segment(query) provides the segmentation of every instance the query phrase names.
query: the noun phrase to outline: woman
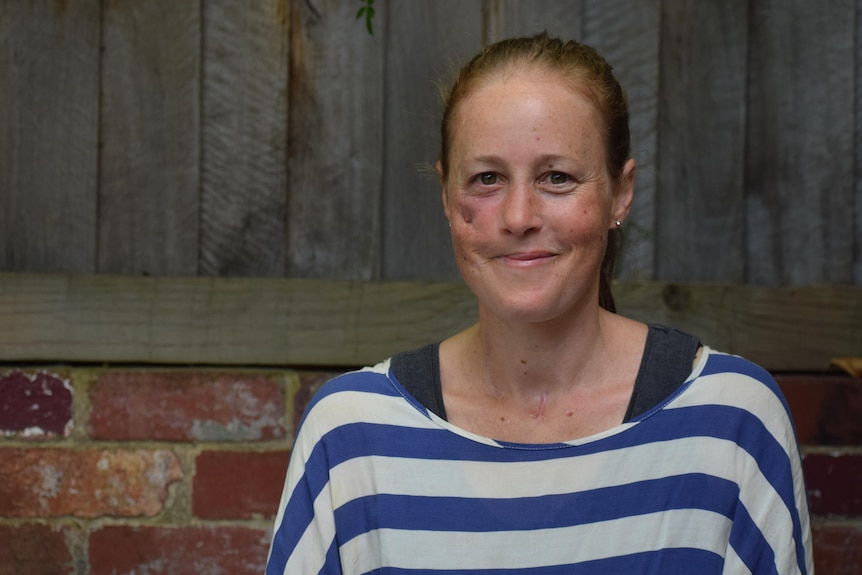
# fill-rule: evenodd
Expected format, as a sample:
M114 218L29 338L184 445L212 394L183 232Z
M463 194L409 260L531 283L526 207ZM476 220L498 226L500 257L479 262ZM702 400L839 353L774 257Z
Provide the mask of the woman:
M442 125L442 149L437 168L459 270L479 301L479 323L444 341L333 380L320 390L307 410L292 455L269 558L268 573L509 573L804 573L812 571L808 517L798 449L788 410L774 381L764 370L742 359L714 352L692 336L659 326L649 326L615 315L608 287L620 228L631 207L636 163L629 156L628 116L624 97L606 62L589 47L542 36L494 43L465 66L448 97Z

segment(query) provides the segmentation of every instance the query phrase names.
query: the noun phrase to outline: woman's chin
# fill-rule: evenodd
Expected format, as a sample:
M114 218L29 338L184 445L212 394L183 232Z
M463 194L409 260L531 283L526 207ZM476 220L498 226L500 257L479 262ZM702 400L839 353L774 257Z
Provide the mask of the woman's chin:
M572 309L574 305L561 305L557 302L550 301L546 298L537 297L533 298L498 298L491 302L483 302L480 298L480 306L484 315L493 317L501 321L509 323L535 324L546 323L566 316Z

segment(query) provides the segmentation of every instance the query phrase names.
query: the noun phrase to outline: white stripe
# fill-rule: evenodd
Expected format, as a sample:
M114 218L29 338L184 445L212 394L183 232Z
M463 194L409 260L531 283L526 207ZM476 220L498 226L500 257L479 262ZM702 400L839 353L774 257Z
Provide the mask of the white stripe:
M731 524L727 518L718 514L696 510L675 510L658 513L559 529L483 533L383 530L369 532L341 546L342 564L349 568L345 573L365 573L381 567L434 570L457 569L527 569L601 559L669 548L689 548L702 549L722 556L726 550L720 542L727 540ZM437 549L437 553L417 553L416 549ZM714 543L711 547L702 547L704 541ZM714 534L703 537L704 532Z
M309 440L314 441L333 430L348 423L360 422L371 424L397 425L408 426L423 429L440 429L437 425L416 409L412 409L402 396L390 396L360 391L343 391L324 397L314 406L312 418L306 419L304 426L314 427L306 431L313 436ZM409 415L412 411L416 416ZM304 428L301 433L307 433Z
M683 393L668 405L668 409L693 406L718 405L733 407L749 412L762 422L771 435L784 447L795 447L795 440L790 423L783 405L773 391L760 381L746 375L737 373L719 373L700 377L692 386L689 392Z
M442 497L518 498L578 492L596 488L618 486L640 481L691 473L702 473L738 483L738 470L744 465L756 466L756 461L733 442L709 437L687 437L671 441L653 443L573 457L529 462L497 462L442 460L372 456L351 459L333 468L330 476L333 482L342 487L333 502L337 507L353 499L379 493ZM758 473L758 489L772 489Z
M741 502L748 509L768 543L781 556L785 557L790 533L786 530L776 530L774 526L791 526L790 512L780 501L776 492L760 472L756 460L732 442L708 437L691 437L582 456L577 463L571 459L510 463L432 460L380 457L359 458L345 462L331 470L332 482L339 486L332 498L336 508L356 498L380 493L440 497L518 498L578 492L689 473L700 473L724 479L740 485ZM559 480L563 473L569 477L566 481Z
M801 460L798 445L791 422L782 403L772 390L758 380L747 375L736 373L718 373L699 378L688 392L682 394L667 406L668 409L706 405L705 397L713 404L730 406L749 412L763 424L769 433L782 447L790 462L793 478L795 507L800 510L802 541L806 549L806 569L813 572L813 561L810 551L810 521L807 512L807 496L802 478ZM781 573L799 573L795 553L778 554L777 561L787 560L787 566L777 565ZM760 519L756 514L759 506L754 502L747 502L746 507L757 518L761 528L769 523ZM780 538L767 537L774 550L786 548ZM775 521L789 521L789 514L783 507L780 516L770 513Z

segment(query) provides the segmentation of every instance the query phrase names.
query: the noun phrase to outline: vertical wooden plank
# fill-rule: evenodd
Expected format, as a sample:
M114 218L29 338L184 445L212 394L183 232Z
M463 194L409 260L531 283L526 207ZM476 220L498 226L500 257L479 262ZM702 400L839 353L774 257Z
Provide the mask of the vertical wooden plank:
M382 180L383 47L386 31L382 14L391 9L388 3L382 3L374 20L375 36L368 35L364 22L355 18L359 3L336 0L293 0L291 5L288 168L289 191L287 271L290 276L338 279L372 279L377 265L379 245L381 184Z
M659 98L659 55L661 32L661 0L586 0L583 19L584 41L598 50L613 67L616 76L626 92L629 106L632 156L637 163L635 193L631 213L623 228L624 243L618 266L618 277L627 281L652 280L655 276L655 237L656 221L658 120Z
M62 3L46 0L35 0L30 2L0 1L0 215L0 269L7 271L92 273L95 269L96 182L98 161L99 0Z
M710 281L735 283L743 280L744 228L745 217L743 193L748 2L744 0L675 0L663 3L660 71L659 187L657 197L656 261L657 279L675 281Z
M747 172L748 212L748 280L755 284L788 285L852 282L853 210L854 160L850 152L853 148L854 80L855 0L814 3L803 0L753 0Z
M439 151L439 124L442 111L438 87L447 88L462 63L482 48L482 0L410 0L410 2L389 2L384 5L387 13L386 94L384 200L383 211L382 278L388 280L449 280L460 278L452 255L450 235L443 215L439 183L433 170Z
M862 0L856 0L856 17L855 42L856 50L855 83L855 138L854 142L855 156L855 195L854 199L855 213L854 227L855 231L855 238L854 283L862 286Z
M567 39L581 39L581 1L533 0L526 2L519 0L487 0L488 8L486 18L487 41L492 42L509 37L530 36L545 31L551 35Z
M203 3L203 23L201 183L200 275L281 277L285 273L287 153L288 0L209 0Z
M98 272L105 273L168 275L196 275L198 270L199 98L200 22L199 3L170 0L104 0L104 47L102 77L102 140L100 173L98 244Z

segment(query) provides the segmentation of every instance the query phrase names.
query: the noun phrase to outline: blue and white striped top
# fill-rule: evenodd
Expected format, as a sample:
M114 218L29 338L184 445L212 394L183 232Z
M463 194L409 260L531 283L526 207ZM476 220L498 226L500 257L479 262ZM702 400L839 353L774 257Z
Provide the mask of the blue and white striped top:
M668 574L788 574L813 572L808 512L798 447L788 408L774 380L765 370L739 357L719 353L706 348L688 381L663 403L634 420L593 436L566 443L531 445L496 442L453 426L422 407L391 374L389 362L341 376L321 387L304 415L292 454L267 565L267 575L354 574L530 575L637 573Z

